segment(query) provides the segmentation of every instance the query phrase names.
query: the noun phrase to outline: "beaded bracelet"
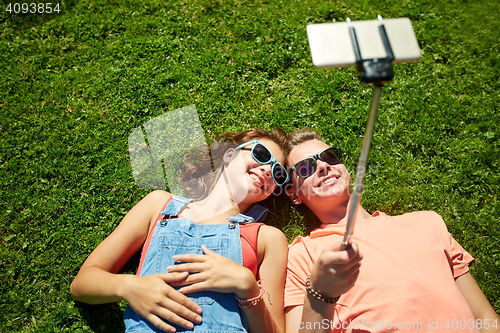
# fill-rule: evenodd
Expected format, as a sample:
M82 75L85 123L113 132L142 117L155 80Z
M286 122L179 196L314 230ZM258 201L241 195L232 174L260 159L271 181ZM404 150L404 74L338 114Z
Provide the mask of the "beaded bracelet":
M338 296L333 298L327 297L312 289L310 284L310 280L311 276L310 275L307 277L306 284L306 291L314 297L323 302L331 304L335 304L339 299L341 295Z
M238 303L238 306L243 309L249 309L255 306L262 299L265 292L265 290L262 284L261 283L262 279L258 281L257 281L260 291L258 296L253 298L246 299L242 299L235 295L235 297Z

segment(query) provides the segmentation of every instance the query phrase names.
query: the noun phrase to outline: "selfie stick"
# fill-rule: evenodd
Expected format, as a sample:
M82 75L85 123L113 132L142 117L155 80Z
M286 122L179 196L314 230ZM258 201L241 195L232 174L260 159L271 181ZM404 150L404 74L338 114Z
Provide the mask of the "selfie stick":
M351 205L349 210L348 219L346 230L341 247L343 250L351 247L351 237L353 232L357 211L361 201L363 186L363 182L365 174L368 155L374 128L383 83L393 80L392 62L394 57L381 16L378 14L379 26L379 32L385 49L387 54L386 58L362 59L354 27L352 26L349 18L346 19L349 28L349 32L353 46L356 59L357 68L360 73L361 84L365 85L370 83L374 85L369 118L363 140L361 152L357 168L356 180Z

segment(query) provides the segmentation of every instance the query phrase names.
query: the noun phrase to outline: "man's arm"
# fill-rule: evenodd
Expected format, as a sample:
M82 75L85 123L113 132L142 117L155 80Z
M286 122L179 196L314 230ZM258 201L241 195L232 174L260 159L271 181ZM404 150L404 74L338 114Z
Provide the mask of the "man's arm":
M298 333L301 326L302 315L303 309L303 305L299 306L289 307L285 309L286 313L285 318L285 332L288 333Z
M476 321L476 327L480 328L481 332L500 332L500 319L491 305L469 272L460 276L455 280L459 289L463 295L472 311Z
M286 310L286 333L331 333L332 329L330 322L334 318L335 305L331 304L325 303L313 297L307 293L305 297L305 302L304 306L296 306Z
M360 264L362 257L356 242L347 250L340 250L341 246L340 241L338 243L324 249L314 264L310 278L310 288L326 298L334 298L350 290L358 277ZM286 308L286 333L315 333L322 332L329 333L333 330L330 324L334 318L335 304L327 303L322 301L306 291L303 306L297 306Z

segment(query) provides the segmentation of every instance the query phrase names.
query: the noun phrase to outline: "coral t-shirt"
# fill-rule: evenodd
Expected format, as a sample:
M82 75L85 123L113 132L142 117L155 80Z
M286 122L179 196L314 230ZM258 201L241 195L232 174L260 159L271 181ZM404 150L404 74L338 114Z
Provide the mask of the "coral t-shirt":
M336 332L385 332L389 331L448 332L477 332L473 325L474 317L454 279L468 272L468 264L474 260L450 235L443 220L437 213L425 211L410 213L393 217L377 212L371 217L357 222L353 234L353 241L357 242L363 257L358 278L353 288L341 296L336 305L334 321L322 323ZM285 308L304 304L305 284L315 262L324 248L342 240L346 225L322 225L311 232L310 236L296 238L289 248L289 252L285 293ZM467 323L466 328L461 330L462 323Z

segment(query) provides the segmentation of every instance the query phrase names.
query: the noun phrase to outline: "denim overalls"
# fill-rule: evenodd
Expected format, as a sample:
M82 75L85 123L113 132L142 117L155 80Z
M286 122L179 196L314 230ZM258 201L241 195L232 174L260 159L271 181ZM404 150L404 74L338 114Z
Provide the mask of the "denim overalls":
M253 215L259 220L263 220L268 211L258 204L246 215L241 214L227 219L232 223L226 224L196 224L188 218L177 218L178 214L193 200L174 195L161 214L165 216L156 225L143 264L140 274L142 276L158 273L166 273L168 266L180 263L173 261L172 257L177 254L203 254L201 244L215 252L232 260L243 266L239 223L249 223L254 222L254 218L248 215ZM238 305L233 293L223 293L208 291L185 294L202 308L202 324L196 324L192 330L168 323L176 328L177 332L190 331L212 333L247 332L247 324L245 318ZM143 318L128 306L125 312L125 320L126 332L163 332Z

